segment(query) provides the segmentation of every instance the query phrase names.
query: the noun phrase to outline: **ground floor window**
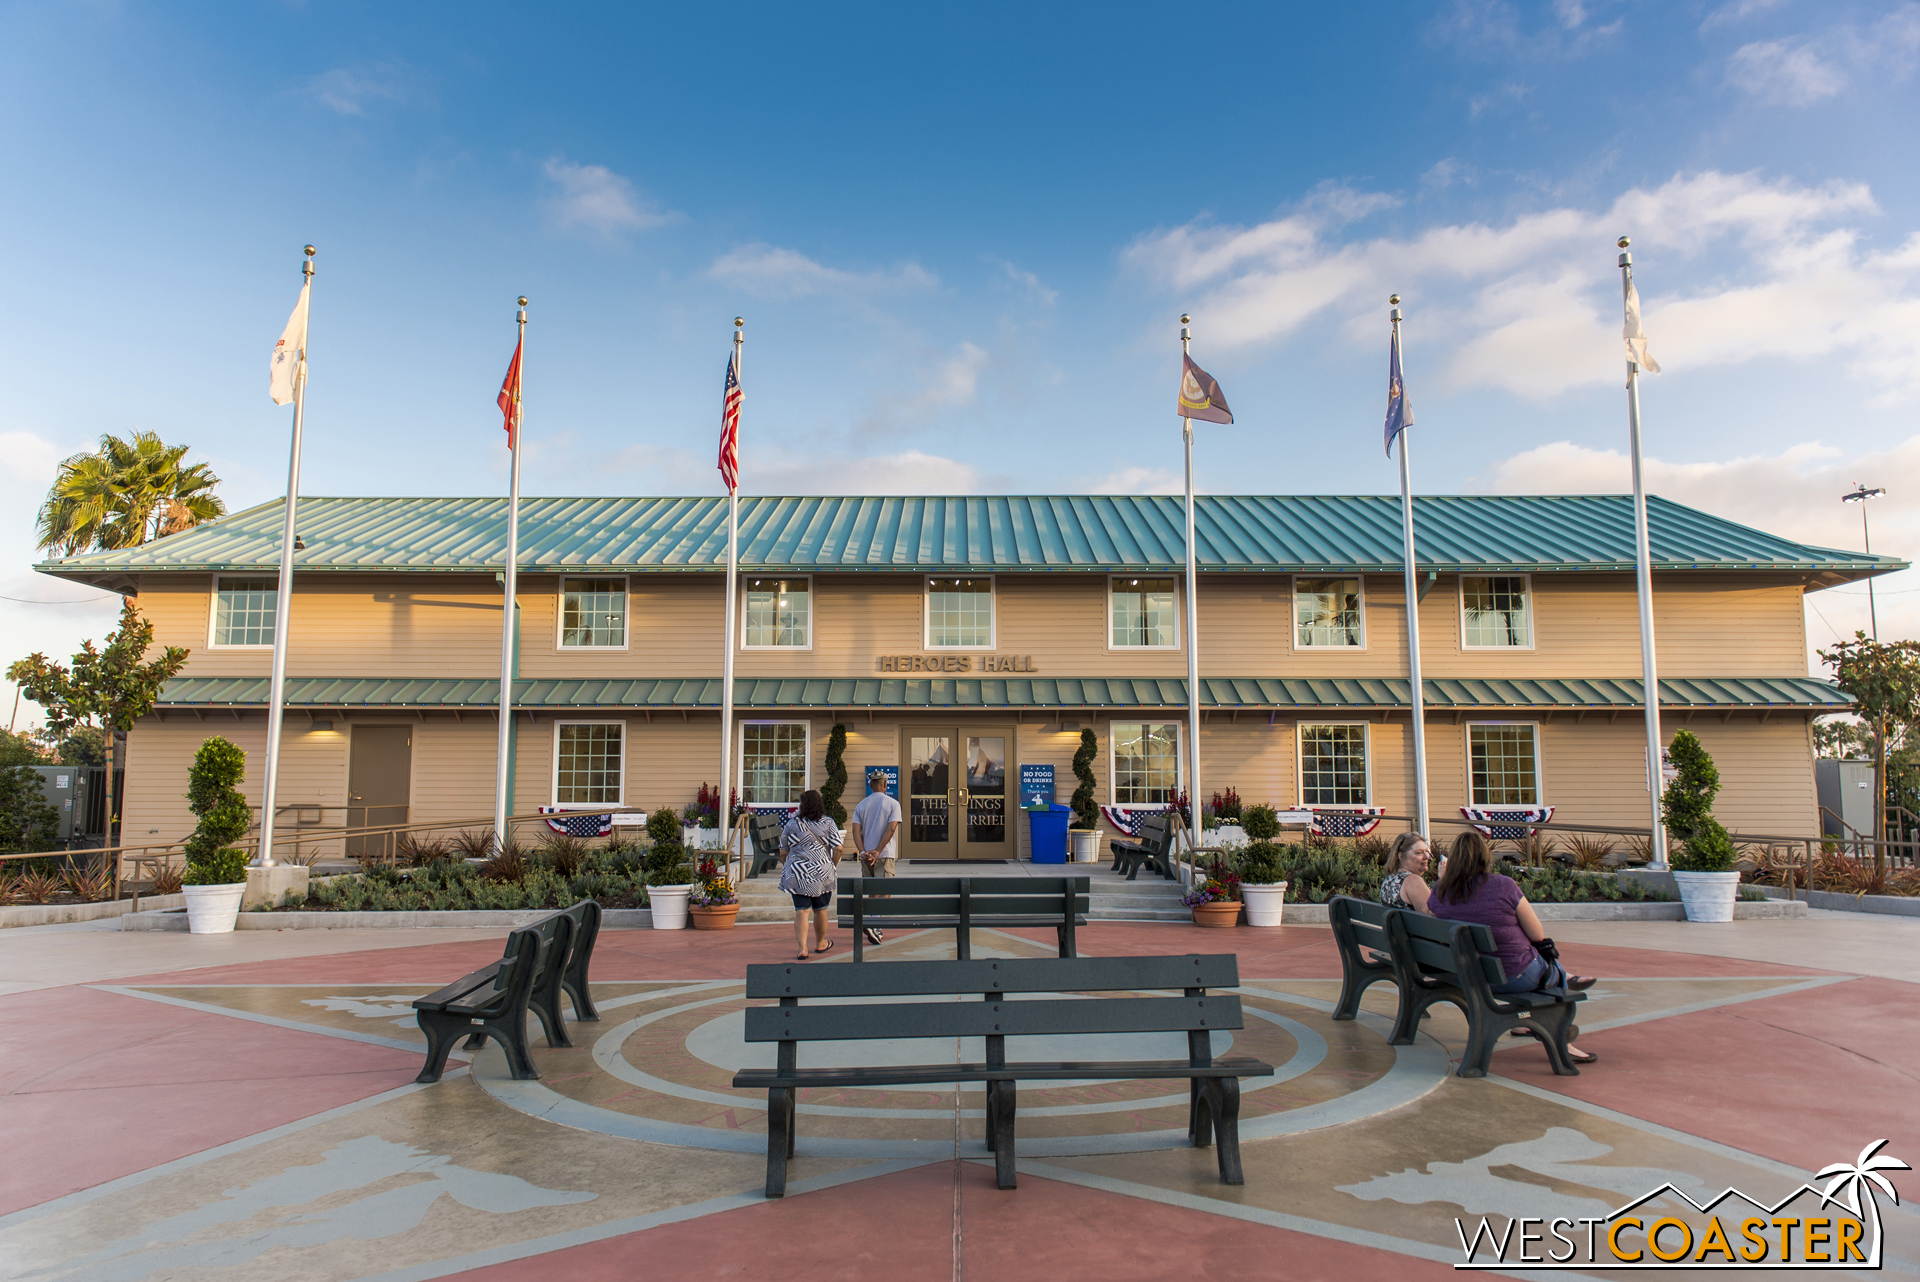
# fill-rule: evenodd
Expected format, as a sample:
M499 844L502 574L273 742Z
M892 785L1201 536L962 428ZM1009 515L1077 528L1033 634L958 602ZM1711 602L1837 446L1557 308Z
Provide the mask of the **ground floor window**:
M1467 727L1472 804L1476 806L1534 806L1540 804L1541 793L1538 768L1537 727L1531 724L1478 724Z
M808 725L804 722L745 723L742 728L741 802L748 805L796 805L807 786L809 747Z
M1178 723L1114 723L1111 727L1113 795L1116 805L1168 804L1179 787Z
M1370 804L1369 797L1366 726L1356 724L1332 724L1328 725L1301 725L1300 730L1300 772L1302 804L1309 807L1364 806Z
M560 723L557 727L554 797L556 805L620 805L623 796L624 725L620 723Z

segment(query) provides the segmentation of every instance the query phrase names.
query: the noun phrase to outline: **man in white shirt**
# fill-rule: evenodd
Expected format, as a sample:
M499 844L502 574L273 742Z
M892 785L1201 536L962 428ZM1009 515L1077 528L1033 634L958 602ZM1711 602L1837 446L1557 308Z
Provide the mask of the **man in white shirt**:
M896 874L896 840L902 813L899 802L887 793L888 777L884 771L874 770L867 777L869 791L852 813L849 834L851 845L862 865L862 876L893 878ZM869 927L864 931L869 942L879 944L884 936L877 927Z

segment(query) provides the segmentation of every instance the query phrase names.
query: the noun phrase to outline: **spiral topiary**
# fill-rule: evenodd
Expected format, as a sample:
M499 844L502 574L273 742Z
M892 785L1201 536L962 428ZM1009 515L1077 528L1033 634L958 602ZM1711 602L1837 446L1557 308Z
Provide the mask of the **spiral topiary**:
M1098 754L1098 739L1091 729L1081 731L1081 743L1072 760L1072 769L1078 783L1071 797L1074 827L1081 829L1096 829L1099 823L1099 813L1095 795L1095 780L1092 766Z
M1720 787L1718 771L1700 740L1689 731L1682 730L1675 734L1668 752L1679 773L1676 779L1666 787L1661 799L1663 823L1671 839L1684 843L1681 851L1670 859L1674 870L1690 872L1723 872L1733 870L1737 851L1729 834L1712 814L1712 802Z
M235 785L245 780L245 752L230 741L216 736L202 743L189 770L188 807L200 820L185 844L189 884L217 884L245 879L245 853L229 849L252 825L253 811ZM214 875L216 870L221 883L195 882L193 877Z
M845 825L848 821L848 814L841 801L848 779L844 758L847 742L847 726L843 723L835 723L832 728L825 758L826 780L820 790L826 813L838 824Z

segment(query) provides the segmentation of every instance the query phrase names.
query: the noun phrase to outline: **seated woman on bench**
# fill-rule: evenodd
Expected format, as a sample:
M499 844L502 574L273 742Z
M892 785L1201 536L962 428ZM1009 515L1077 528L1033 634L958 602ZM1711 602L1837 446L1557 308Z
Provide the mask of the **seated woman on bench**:
M794 928L799 960L806 960L815 953L814 940L817 933L817 953L825 953L833 948L827 915L835 884L835 872L844 838L834 821L826 815L823 798L817 790L808 790L800 796L798 814L786 823L779 840L783 867L778 888L790 894L795 910Z
M1387 872L1381 883L1379 894L1380 902L1387 908L1428 913L1430 888L1425 878L1430 864L1431 852L1427 839L1419 833L1408 831L1396 838L1387 861Z
M1442 873L1427 898L1427 911L1440 919L1486 926L1493 936L1507 982L1492 989L1495 994L1530 992L1554 986L1582 992L1597 981L1592 977L1568 976L1559 962L1557 948L1545 932L1537 915L1514 879L1493 871L1489 844L1479 832L1470 829L1455 838ZM1569 1045L1568 1056L1578 1064L1595 1063L1597 1056Z

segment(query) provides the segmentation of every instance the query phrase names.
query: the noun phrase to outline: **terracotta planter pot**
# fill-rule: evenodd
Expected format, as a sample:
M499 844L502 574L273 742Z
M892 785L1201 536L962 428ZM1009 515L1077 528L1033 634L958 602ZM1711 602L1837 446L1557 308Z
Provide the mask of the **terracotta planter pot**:
M1231 928L1237 926L1242 904L1237 901L1214 901L1213 902L1194 906L1192 910L1193 921L1197 925L1215 928Z
M727 905L703 906L690 906L688 911L695 930L722 930L734 928L740 905L736 903Z

